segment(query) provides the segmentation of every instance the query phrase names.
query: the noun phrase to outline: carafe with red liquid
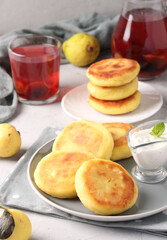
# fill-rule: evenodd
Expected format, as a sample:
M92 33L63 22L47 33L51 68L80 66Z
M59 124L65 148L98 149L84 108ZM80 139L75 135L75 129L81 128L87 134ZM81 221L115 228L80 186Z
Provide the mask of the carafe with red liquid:
M122 57L129 58L137 60L140 65L141 69L139 76L142 79L148 79L158 75L165 71L167 68L167 17L164 6L163 7L164 1L162 0L126 0L123 7L122 13L112 35L111 47L113 56L117 58Z

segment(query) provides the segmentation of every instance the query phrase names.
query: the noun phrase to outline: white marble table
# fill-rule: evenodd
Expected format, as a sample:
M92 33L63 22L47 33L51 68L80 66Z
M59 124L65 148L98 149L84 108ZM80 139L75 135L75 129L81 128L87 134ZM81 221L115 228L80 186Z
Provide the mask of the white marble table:
M58 101L52 104L48 105L36 106L26 105L19 103L19 105L16 114L8 122L15 126L20 131L22 139L22 145L20 151L14 156L8 159L0 159L0 183L2 183L9 173L14 169L19 158L32 144L38 137L41 132L46 126L59 127L63 127L74 120L64 113L61 107L61 97L69 90L78 85L89 82L85 75L86 71L86 68L79 68L68 64L61 66L60 75L60 83L61 93ZM99 240L103 239L107 240L124 239L133 240L131 239L140 240L154 240L163 239L160 237L154 236L147 234L133 231L118 229L98 227L86 224L65 220L55 218L29 212L26 212L32 223L32 232L30 240L69 240ZM157 89L162 94L164 101L163 107L158 113L148 119L157 119L159 118L167 120L167 74L163 74L163 75L154 80L146 81L151 85Z

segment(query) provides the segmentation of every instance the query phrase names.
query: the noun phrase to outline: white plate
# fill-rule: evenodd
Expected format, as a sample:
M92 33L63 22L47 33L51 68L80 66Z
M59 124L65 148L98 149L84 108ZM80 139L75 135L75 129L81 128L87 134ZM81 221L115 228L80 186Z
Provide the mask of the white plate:
M34 181L34 172L37 165L40 160L47 154L51 152L53 141L50 141L41 147L32 157L28 166L28 179L31 186L35 193L46 202L56 208L60 210L78 217L96 221L113 222L132 220L138 219L153 215L167 209L167 189L166 184L167 186L167 180L157 184L147 184L141 183L137 181L136 182L138 186L139 192L138 198L136 204L130 209L121 214L114 216L104 216L98 215L92 212L82 205L79 199L60 199L52 197L46 194L40 190L37 186ZM130 174L134 164L134 162L132 158L122 161L118 161Z
M95 110L89 105L87 101L89 93L87 89L87 84L81 85L73 89L66 94L63 98L61 104L64 111L67 114L71 117L77 120L84 119L92 121L107 122L120 122L131 123L140 121L145 119L153 115L161 108L163 101L162 97L153 87L148 84L139 81L139 85L138 89L141 93L141 101L139 107L135 110L129 113L121 115L107 115L100 113Z

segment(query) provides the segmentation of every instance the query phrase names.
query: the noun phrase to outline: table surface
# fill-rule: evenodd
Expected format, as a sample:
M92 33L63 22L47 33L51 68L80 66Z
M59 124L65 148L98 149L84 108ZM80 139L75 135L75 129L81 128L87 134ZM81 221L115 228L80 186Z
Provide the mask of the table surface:
M77 86L88 82L86 75L86 68L82 68L76 67L70 64L61 65L60 72L60 89L61 91L58 100L54 103L48 105L34 106L19 103L16 114L8 122L16 127L17 130L21 133L22 141L22 145L20 151L14 156L10 158L0 160L0 182L1 184L8 175L15 167L17 162L21 155L25 153L32 144L39 136L43 129L48 126L55 127L63 127L65 126L74 120L63 112L61 105L61 99L69 90ZM63 240L67 239L70 240L99 240L103 239L107 240L118 239L126 239L130 240L135 238L135 240L157 240L162 238L144 233L123 229L99 227L67 220L64 220L25 211L32 223L32 232L30 240L38 240L36 239L45 240L56 240L54 239ZM160 111L147 120L158 119L167 120L167 74L165 73L155 79L147 81L147 83L153 86L160 92L163 97L163 105Z

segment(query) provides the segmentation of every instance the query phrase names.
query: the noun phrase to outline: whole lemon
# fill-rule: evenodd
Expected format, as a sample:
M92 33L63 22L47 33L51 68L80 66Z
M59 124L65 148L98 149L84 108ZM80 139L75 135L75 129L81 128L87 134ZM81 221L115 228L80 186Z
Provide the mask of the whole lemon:
M62 48L64 52L66 59L71 63L77 66L79 66L83 67L88 65L95 61L98 56L100 52L100 45L97 39L93 36L89 34L85 33L79 33L75 34L70 38L63 43Z
M0 235L0 240L2 239L11 240L28 240L31 234L32 228L31 222L30 221L27 215L23 212L19 210L15 209L8 209L4 207L1 206L1 208L4 208L4 212L1 212L0 217L1 228Z
M0 125L0 157L5 157L3 158L9 157L15 154L20 149L21 143L21 138L19 133L14 126L8 123L3 123L1 124Z

